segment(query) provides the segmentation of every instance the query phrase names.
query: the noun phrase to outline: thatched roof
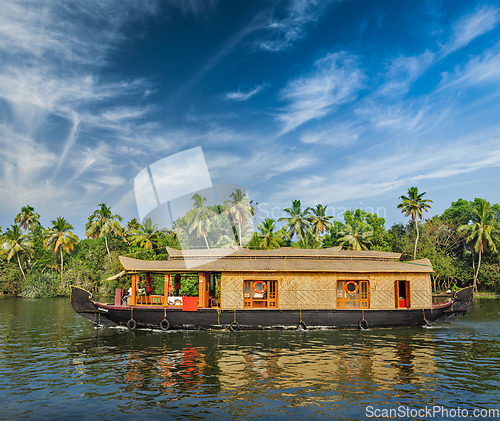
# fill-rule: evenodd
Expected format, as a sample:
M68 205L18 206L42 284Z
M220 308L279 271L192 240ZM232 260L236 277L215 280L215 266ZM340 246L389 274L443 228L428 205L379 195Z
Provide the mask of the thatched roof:
M171 273L184 272L300 272L357 272L361 273L380 272L432 272L432 266L429 260L425 259L411 262L399 262L400 254L374 251L352 251L340 250L340 246L324 249L308 249L282 248L274 250L224 249L212 249L180 251L168 248L169 260L163 261L144 261L120 256L120 261L126 271L135 272Z

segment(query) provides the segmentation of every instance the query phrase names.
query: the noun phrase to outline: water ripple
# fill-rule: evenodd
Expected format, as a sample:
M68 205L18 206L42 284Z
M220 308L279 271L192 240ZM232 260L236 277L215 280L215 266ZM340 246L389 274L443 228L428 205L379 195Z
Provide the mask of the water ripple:
M94 330L91 324L74 314L68 301L63 299L37 300L2 299L0 312L3 322L0 329L0 419L65 419L84 420L98 418L109 420L149 419L165 413L172 419L305 419L364 419L367 405L382 407L441 405L448 407L498 407L500 348L499 299L475 305L468 317L452 325L426 329L372 329L366 332L338 331L187 332L133 331L118 329Z

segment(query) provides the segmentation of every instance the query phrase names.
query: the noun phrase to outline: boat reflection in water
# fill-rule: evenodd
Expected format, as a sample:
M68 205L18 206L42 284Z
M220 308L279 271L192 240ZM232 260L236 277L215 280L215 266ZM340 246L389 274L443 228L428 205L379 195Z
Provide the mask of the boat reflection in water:
M169 407L176 401L196 396L201 400L205 394L217 399L208 406L220 399L226 404L226 411L241 410L241 401L237 406L234 400L245 400L250 404L263 406L285 402L294 407L319 404L344 405L347 401L354 406L360 397L387 395L418 401L424 392L437 389L432 329L415 328L403 330L376 330L364 332L349 331L265 332L241 332L236 336L228 332L125 332L112 329L95 331L95 336L78 342L86 343L86 347L77 346L74 352L79 354L77 369L80 373L85 366L86 375L100 381L92 356L95 352L110 353L115 366L114 381L123 385L114 397L121 393L128 398L133 395L142 397L140 401L134 401L127 411L155 406Z
M256 403L260 399L259 395L269 395L268 391L260 393L259 385L263 382L268 383L275 390L281 392L281 398L288 396L295 405L307 405L318 402L355 401L357 396L383 391L386 385L388 389L394 389L394 385L403 385L416 386L400 389L405 398L411 397L412 389L416 393L433 386L433 377L437 371L433 358L432 348L419 348L419 334L382 333L383 339L371 338L367 341L359 342L356 338L343 335L347 338L352 339L353 343L328 344L311 346L283 348L272 348L266 351L249 348L222 351L218 363L220 370L219 382L222 390L238 392L252 390ZM298 388L308 392L315 391L309 400L297 395ZM417 346L412 345L412 341L417 341Z

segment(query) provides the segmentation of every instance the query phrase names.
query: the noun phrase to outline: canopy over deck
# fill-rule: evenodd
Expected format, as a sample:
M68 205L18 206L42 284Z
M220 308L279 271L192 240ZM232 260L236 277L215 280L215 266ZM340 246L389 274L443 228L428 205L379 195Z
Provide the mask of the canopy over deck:
M191 250L177 250L167 247L170 259L163 261L146 261L120 256L120 261L125 270L129 272L170 273L217 272L352 272L356 273L381 272L398 272L429 273L433 271L431 263L428 259L405 262L399 261L401 254L376 251L362 251L342 250L338 247L322 249L310 249L282 248L274 250L252 250L240 248Z

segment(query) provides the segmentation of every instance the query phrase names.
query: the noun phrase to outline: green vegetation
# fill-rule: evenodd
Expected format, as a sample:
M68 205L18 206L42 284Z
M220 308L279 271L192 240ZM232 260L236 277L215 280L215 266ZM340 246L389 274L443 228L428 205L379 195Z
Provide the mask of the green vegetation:
M161 228L148 218L141 224L134 218L122 227L120 216L112 214L111 209L104 203L90 216L86 228L86 239L80 241L73 233L73 227L64 217L58 217L47 230L40 225L39 216L30 205L25 206L15 218L15 224L0 233L0 293L36 298L68 294L70 284L80 286L92 292L101 294L112 293L116 287L129 287L130 279L113 276L123 271L117 256L125 256L147 260L163 260L168 258L166 246L179 249L181 244L197 248L232 247L243 246L253 249L274 249L282 247L321 248L340 246L345 249L382 251L400 253L403 260L427 258L434 264L433 285L435 290L457 289L472 284L484 294L500 293L500 206L481 199L470 201L459 199L441 214L425 220L422 212L428 210L432 201L423 197L416 187L411 187L398 206L402 213L412 218L407 224L398 223L386 230L384 218L360 209L349 210L343 213L343 221L337 220L327 214L327 206L303 207L300 200L293 200L290 208L283 209L285 216L277 221L267 217L258 224L254 233L252 227L255 210L245 194L236 190L222 206L206 206L206 199L197 193L193 197L193 208L175 221L172 232ZM182 294L196 295L198 284L196 276L183 275ZM164 276L153 275L153 288L156 293L163 292Z

